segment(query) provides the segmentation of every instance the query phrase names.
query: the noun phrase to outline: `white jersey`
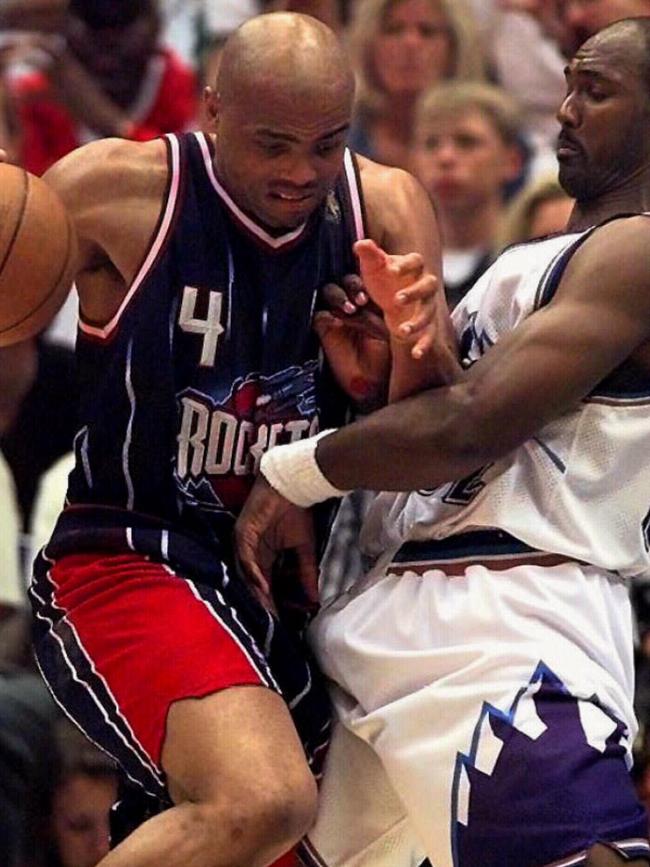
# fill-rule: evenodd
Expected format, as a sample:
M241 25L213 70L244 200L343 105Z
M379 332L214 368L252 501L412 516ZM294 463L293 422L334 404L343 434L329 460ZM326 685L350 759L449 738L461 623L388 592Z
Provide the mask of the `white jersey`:
M439 540L462 533L489 528L502 530L534 549L589 563L627 577L650 576L650 375L627 360L572 409L543 428L534 437L503 458L460 481L429 491L380 494L371 507L361 539L365 552L383 567L406 540ZM502 254L454 311L453 320L460 342L463 363L469 366L502 337L551 299L571 256L594 229L513 247Z

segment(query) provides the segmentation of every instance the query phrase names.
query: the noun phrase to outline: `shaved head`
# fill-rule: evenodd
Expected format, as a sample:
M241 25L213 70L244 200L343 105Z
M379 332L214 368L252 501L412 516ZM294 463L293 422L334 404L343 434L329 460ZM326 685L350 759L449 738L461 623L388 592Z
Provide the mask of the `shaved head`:
M281 90L290 97L295 94L303 95L345 90L353 101L354 81L346 53L333 31L321 22L307 15L279 12L255 17L244 24L230 37L224 48L218 75L217 89L224 104L260 93L268 89Z
M650 16L620 20L602 29L583 44L578 54L585 49L593 48L597 50L604 50L613 63L620 66L629 68L637 73L646 84L648 95L650 99Z
M346 138L350 122L354 92L354 79L345 53L335 34L319 20L301 14L284 12L262 15L249 20L232 35L225 45L219 70L216 91L206 90L206 109L215 144L214 164L217 176L241 209L267 228L281 230L301 225L323 203L342 172Z

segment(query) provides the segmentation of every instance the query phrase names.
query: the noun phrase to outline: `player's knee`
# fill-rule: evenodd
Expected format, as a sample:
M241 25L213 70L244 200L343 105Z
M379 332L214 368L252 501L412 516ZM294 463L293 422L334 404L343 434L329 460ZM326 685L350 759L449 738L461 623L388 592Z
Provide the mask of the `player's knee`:
M307 833L315 820L317 804L317 789L313 777L305 766L304 772L294 773L287 778L276 782L259 791L248 808L253 814L253 820L256 827L265 829L260 836L285 845L289 848Z
M288 850L306 834L315 819L317 796L316 787L312 776L308 772L298 778L288 779L259 786L241 793L223 792L215 801L192 805L192 809L186 816L185 836L200 843L200 849L207 854L214 850L214 841L218 839L220 845L244 858L248 855L259 857L263 852L277 853Z

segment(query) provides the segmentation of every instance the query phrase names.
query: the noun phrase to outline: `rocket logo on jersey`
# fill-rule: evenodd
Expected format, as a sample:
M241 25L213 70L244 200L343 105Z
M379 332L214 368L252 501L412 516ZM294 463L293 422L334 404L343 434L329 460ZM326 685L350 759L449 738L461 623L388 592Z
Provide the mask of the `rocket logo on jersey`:
M205 508L220 511L238 511L246 498L258 469L262 454L273 445L290 442L316 434L319 427L315 385L318 363L314 360L302 366L295 365L268 376L253 374L236 380L228 396L217 402L209 396L190 388L178 395L180 422L176 468L177 482L186 495L199 502Z

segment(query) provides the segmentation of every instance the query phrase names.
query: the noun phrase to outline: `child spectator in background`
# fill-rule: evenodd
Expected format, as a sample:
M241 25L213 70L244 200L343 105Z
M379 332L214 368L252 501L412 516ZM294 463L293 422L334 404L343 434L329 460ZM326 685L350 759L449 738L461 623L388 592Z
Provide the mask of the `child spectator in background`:
M115 766L110 759L93 745L64 717L54 723L47 782L33 813L32 851L28 859L28 867L94 867L109 852L109 813L117 795L117 774Z
M505 188L521 172L523 156L520 144L521 126L517 106L505 92L491 85L467 82L432 87L422 98L417 111L413 152L414 171L435 201L443 242L443 273L448 302L452 309L487 268L495 256L496 232L503 213Z
M23 45L23 53L28 52L41 63L43 69L19 77L14 85L23 133L22 163L33 173L41 174L58 159L79 145L97 138L112 136L146 140L168 132L182 131L192 124L196 115L195 76L172 51L162 46L159 39L160 19L156 0L71 0L65 19L61 37L39 34Z
M416 103L420 95L430 86L449 79L482 79L484 75L482 53L473 19L461 0L360 0L352 20L350 31L350 45L358 77L358 96L356 116L350 135L350 146L360 153L388 165L410 168L411 148Z
M503 249L508 246L564 231L575 201L565 193L555 176L543 176L531 182L510 202L498 235L498 248Z

